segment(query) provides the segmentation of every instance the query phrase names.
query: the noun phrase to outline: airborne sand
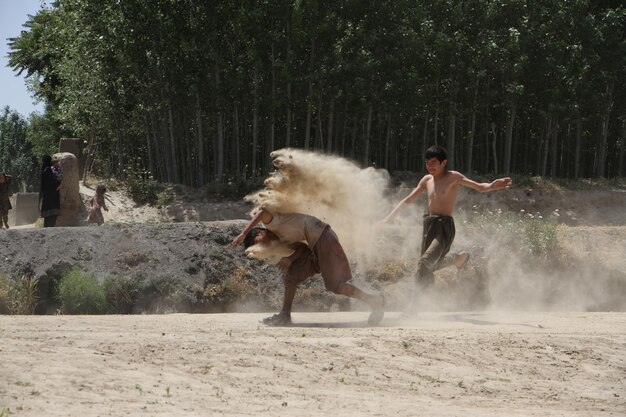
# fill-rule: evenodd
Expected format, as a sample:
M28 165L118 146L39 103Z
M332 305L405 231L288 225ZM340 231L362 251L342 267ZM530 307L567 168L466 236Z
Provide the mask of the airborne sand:
M0 413L7 408L12 416L207 416L216 415L303 416L623 416L626 409L626 316L622 313L425 313L409 320L398 313L389 314L380 327L364 327L367 313L294 313L295 327L271 328L258 324L262 314L87 316L0 316Z

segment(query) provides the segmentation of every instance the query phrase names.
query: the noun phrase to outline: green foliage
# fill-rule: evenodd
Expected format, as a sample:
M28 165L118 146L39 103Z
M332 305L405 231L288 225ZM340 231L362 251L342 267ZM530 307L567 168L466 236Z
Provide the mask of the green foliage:
M58 285L58 298L60 302L63 313L72 314L99 314L104 312L106 308L106 298L105 291L94 276L88 275L79 269L74 267L68 274L63 277Z
M209 183L204 187L207 197L212 198L239 199L248 194L261 188L263 184L263 180L256 178L246 180L244 179L229 179L224 182L213 181Z
M28 137L31 141L33 145L33 153L39 158L44 154L52 155L58 151L59 139L63 137L68 133L60 128L58 121L54 119L53 113L51 109L47 109L44 114L32 113L28 119Z
M159 200L159 195L165 189L164 185L155 180L147 171L143 171L137 166L140 165L136 162L128 166L125 171L125 182L128 187L132 199L138 204L143 204L156 205Z
M23 182L30 191L38 190L39 186L39 170L37 160L33 151L33 145L27 135L28 126L26 120L16 112L11 110L6 106L0 112L0 172L4 172L13 177L11 188L13 192L17 192Z
M20 35L10 41L10 66L30 79L37 97L45 100L53 124L43 130L53 131L58 125L69 130L74 137L93 137L97 172L104 177L128 177L128 166L138 163L135 172L150 172L127 179L138 201L153 203L160 199L153 180L201 187L214 180L222 184L230 178L253 178L267 174L272 169L266 153L282 146L304 147L333 152L388 169L421 171L421 148L438 141L453 150L455 169L480 173L507 172L556 177L613 176L625 175L623 129L626 104L626 11L620 2L591 2L582 0L530 3L524 0L502 1L453 1L311 2L303 1L244 3L163 0L155 3L147 0L67 0L50 4L29 19ZM38 138L37 152L44 149L46 140Z

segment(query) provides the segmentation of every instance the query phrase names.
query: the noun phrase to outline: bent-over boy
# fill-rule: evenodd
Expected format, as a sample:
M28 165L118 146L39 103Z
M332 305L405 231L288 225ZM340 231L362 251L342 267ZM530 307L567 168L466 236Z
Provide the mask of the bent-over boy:
M269 245L275 240L279 240L290 247L293 251L291 255L281 258L276 265L285 271L283 279L284 287L284 295L282 309L278 314L264 319L263 323L276 326L291 324L291 315L292 305L298 285L316 273L321 273L326 287L331 292L358 299L368 304L372 310L367 322L371 325L377 325L382 320L384 313L384 299L382 295L373 295L361 290L350 283L352 276L348 260L337 236L330 226L316 217L300 213L273 213L262 207L254 216L243 232L232 241L235 246L243 243L246 248L256 244ZM254 227L263 222L266 228Z

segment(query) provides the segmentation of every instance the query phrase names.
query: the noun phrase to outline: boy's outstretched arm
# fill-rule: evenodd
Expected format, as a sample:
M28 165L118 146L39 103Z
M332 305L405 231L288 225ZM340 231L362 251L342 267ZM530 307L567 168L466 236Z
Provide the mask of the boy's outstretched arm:
M426 182L430 175L423 177L420 181L417 187L406 197L397 204L394 208L380 223L386 223L390 221L400 210L403 206L412 202L418 198L420 194L426 191Z
M237 246L241 244L244 240L247 235L258 223L262 222L266 224L270 222L273 217L271 213L262 207L260 210L255 213L250 222L246 227L242 233L235 237L232 243L233 246Z
M507 188L512 184L512 180L510 177L506 177L500 178L495 180L490 183L479 183L472 180L464 176L463 174L457 173L460 177L459 180L459 184L475 190L481 192L488 192L497 190Z

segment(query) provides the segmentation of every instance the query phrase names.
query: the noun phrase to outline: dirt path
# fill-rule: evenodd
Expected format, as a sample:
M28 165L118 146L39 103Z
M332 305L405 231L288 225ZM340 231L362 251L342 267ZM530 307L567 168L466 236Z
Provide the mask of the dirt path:
M417 416L623 416L626 409L626 313L426 313L412 319L402 318L399 313L390 313L379 328L364 327L366 313L296 313L293 318L299 325L289 328L267 328L257 323L263 314L196 315L66 316L0 316L0 415L21 416L194 416L205 415L322 416Z

